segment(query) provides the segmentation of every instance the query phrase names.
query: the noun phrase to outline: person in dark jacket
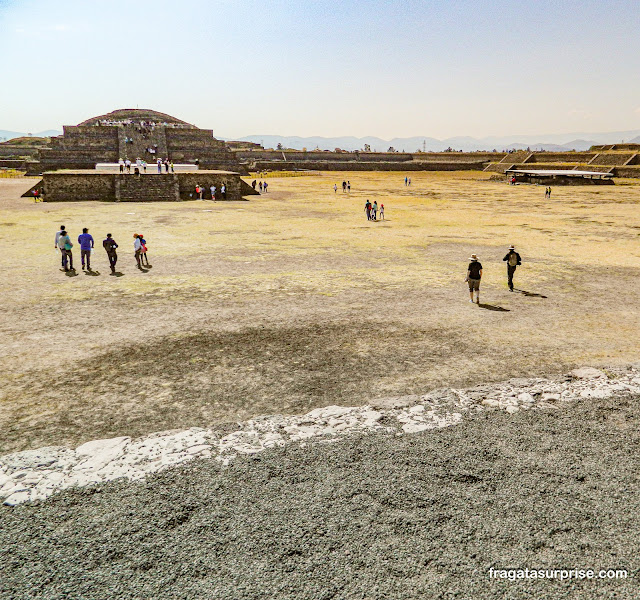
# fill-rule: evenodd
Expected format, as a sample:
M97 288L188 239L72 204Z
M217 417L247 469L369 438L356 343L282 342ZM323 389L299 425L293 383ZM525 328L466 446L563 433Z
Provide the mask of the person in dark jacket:
M115 272L115 266L117 262L117 254L116 250L118 247L117 243L113 239L111 233L108 233L105 240L103 242L103 246L106 250L109 261L111 272L113 275Z
M516 270L517 266L521 265L521 258L519 254L515 251L515 247L511 245L508 252L503 259L503 261L507 262L507 272L509 289L512 293L514 289L513 280L513 276Z
M482 264L480 263L476 254L472 254L469 260L471 261L468 267L467 276L465 280L469 284L470 302L474 303L474 290L476 293L476 303L479 304L479 288L482 275Z

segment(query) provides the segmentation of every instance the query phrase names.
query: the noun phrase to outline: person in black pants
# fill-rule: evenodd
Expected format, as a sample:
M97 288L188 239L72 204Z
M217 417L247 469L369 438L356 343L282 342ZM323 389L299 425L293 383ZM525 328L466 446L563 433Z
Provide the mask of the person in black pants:
M503 261L507 262L507 272L509 289L512 293L514 289L513 280L513 276L516 270L517 266L521 265L521 258L519 254L515 251L515 247L511 245L508 252L503 259Z
M118 247L117 243L113 239L111 233L108 233L106 238L103 242L103 246L106 250L110 265L111 273L114 274L115 272L115 267L117 260L117 254L116 250Z

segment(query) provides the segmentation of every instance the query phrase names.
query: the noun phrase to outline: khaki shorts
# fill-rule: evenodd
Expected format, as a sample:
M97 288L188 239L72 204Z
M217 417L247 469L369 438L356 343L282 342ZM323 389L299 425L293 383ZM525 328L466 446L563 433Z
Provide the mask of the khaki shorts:
M475 291L479 291L480 283L480 279L473 279L469 278L468 281L469 289L471 292L475 290Z

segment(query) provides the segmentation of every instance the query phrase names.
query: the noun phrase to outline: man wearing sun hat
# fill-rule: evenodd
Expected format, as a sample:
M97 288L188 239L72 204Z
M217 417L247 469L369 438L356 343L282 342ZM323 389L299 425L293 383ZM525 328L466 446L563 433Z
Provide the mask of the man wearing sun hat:
M502 260L507 262L507 269L508 283L509 289L512 293L514 291L513 280L513 276L516 270L517 266L521 265L521 258L519 254L515 251L515 247L511 245L508 252Z
M476 291L476 303L479 304L479 289L482 272L482 264L480 263L476 254L471 254L470 261L468 268L466 280L469 286L470 302L474 303L474 291Z

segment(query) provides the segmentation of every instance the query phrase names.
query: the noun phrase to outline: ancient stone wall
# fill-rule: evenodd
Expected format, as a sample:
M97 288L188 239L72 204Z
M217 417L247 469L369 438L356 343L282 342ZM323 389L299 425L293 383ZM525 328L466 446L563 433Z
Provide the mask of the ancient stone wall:
M46 201L60 201L115 200L115 177L111 174L93 174L89 175L77 173L58 173L54 176L49 176L45 173L43 189Z
M352 162L330 161L276 162L270 161L256 161L253 167L258 171L312 170L325 171L444 171L467 170L483 170L487 163L481 161L473 162L421 162L417 161L397 162Z
M529 163L563 163L586 164L596 156L596 153L590 152L568 152L564 153L556 152L533 152L526 162Z
M217 199L222 200L221 189L222 185L226 185L226 200L240 200L245 196L258 194L235 173L219 171L202 171L191 173L159 174L148 174L137 176L133 174L101 173L94 171L80 171L72 172L58 171L44 174L43 181L33 186L43 191L45 201L53 202L90 201L171 201L196 199L195 188L198 184L206 189L206 197L210 199L210 186L215 185L218 191Z

